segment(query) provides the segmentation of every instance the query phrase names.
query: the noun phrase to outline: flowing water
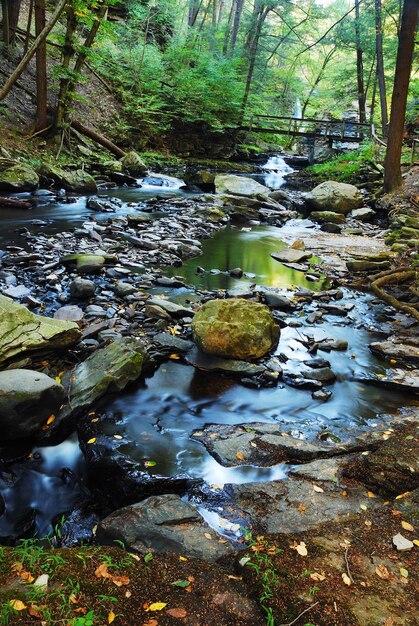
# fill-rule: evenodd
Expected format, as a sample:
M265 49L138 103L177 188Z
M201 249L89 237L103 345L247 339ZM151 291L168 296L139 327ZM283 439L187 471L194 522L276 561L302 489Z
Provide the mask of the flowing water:
M377 332L380 321L386 321L385 305L375 303L370 296L344 290L344 299L338 303L351 303L355 306L346 318L325 315L323 324L309 325L306 312L290 314L289 321L301 321L301 327L285 326L275 355L288 358L284 369L299 373L302 361L311 358L301 340L306 334L318 339L329 337L348 340L349 348L345 352L318 353L330 361L338 380L328 388L334 393L326 404L314 399L309 391L297 389L281 383L275 387L259 389L245 387L233 379L203 372L176 360L167 361L152 375L126 391L104 401L98 410L104 417L104 428L107 433L123 436L125 443L123 450L139 462L154 461L156 466L148 468L151 473L173 476L182 472L216 485L286 477L287 468L283 465L266 468L248 467L224 468L209 455L203 446L189 438L191 433L209 423L238 424L256 421L275 423L295 437L314 438L327 432L344 440L363 430L375 427L381 413L390 413L416 402L412 397L353 381L354 373L385 373L384 365L371 354L368 344L382 336ZM230 289L255 284L295 291L297 286L320 290L323 283L308 283L303 273L287 268L270 257L270 253L283 247L280 228L269 226L251 228L227 228L204 242L202 256L188 261L181 267L167 270L168 275L181 275L189 286L165 292L171 298L185 301L199 299L194 290ZM70 510L79 498L81 488L76 477L83 477L84 465L77 439L74 435L59 446L35 448L30 457L12 465L14 477L10 483L8 474L0 475L0 485L8 513L0 517L0 537L8 535L17 524L24 524L35 509L37 533L43 535L51 530L51 520ZM45 227L49 232L76 226L91 215L84 197L71 205L44 202L33 212L34 218L47 220ZM127 204L144 202L157 192L152 180L149 188L113 190L105 194L123 200L118 214L123 215L134 210ZM6 235L27 222L27 215L5 212ZM282 157L273 157L266 166L266 177L282 177L283 169ZM165 182L166 187L182 195L181 182L171 178ZM245 273L242 279L232 278L227 271L240 266ZM270 186L282 186L280 180L270 179ZM195 272L198 265L206 269L205 273ZM207 514L208 522L216 524L216 520ZM110 216L94 213L96 219Z

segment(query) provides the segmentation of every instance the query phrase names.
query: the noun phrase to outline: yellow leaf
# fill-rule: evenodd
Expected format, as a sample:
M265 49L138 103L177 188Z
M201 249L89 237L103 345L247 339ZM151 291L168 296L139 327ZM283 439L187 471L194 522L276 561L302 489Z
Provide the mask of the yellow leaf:
M120 435L115 434L114 437L114 438L118 440L122 440L124 438Z
M49 425L54 422L56 418L55 415L51 415L47 420L47 425Z
M164 609L167 605L167 603L159 602L154 602L156 603L152 603L146 610L146 612L153 611L160 611Z
M395 500L401 499L407 496L411 492L405 492L401 494L396 496Z
M178 360L182 357L178 354L173 353L175 354L170 354L169 357L171 360Z
M318 581L322 581L326 579L325 575L322 573L315 572L309 575L312 580Z
M319 487L319 486L314 484L313 487L314 491L319 492L317 493L322 493L324 492L323 488Z
M108 616L108 624L110 624L114 621L116 616L115 615L113 611L110 611L109 615Z
M194 433L193 432L193 436L197 437L201 437L203 436L203 432L199 431Z
M92 444L96 442L96 437L94 437L90 439L87 442L87 444Z
M204 535L207 539L212 540L212 538L211 534L207 533L204 533Z
M345 585L350 586L352 585L352 582L348 575L345 573L342 574L342 579Z
M375 572L381 579L385 580L389 580L390 576L390 574L388 570L385 566L381 564L376 567Z
M364 504L360 504L360 509L365 511L367 510L367 506Z
M187 558L183 556L179 556L179 560L183 562L187 561L188 560Z
M402 567L400 567L400 572L401 576L405 577L403 578L408 578L409 574L408 570Z
M243 453L239 451L236 455L237 459L242 460L244 460L244 455Z
M297 553L302 556L307 556L308 553L307 550L305 542L301 542L297 545L296 545L294 549L296 549Z
M61 378L58 376L57 377L56 375L55 380L59 385L61 382Z
M21 600L17 599L13 599L9 601L9 605L15 610L17 611L21 611L25 609L27 607L26 606Z
M403 528L404 529L411 532L414 532L414 527L409 523L405 521L402 521L401 524Z
M418 539L414 539L413 542L416 546L419 546L419 541Z
M369 491L368 492L367 494L369 498L376 498L376 496L373 492Z

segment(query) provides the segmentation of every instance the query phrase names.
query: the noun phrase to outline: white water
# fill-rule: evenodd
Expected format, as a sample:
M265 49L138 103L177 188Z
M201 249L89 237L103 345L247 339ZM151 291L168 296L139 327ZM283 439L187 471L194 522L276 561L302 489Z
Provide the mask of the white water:
M181 188L185 186L185 182L182 180L171 176L160 174L151 173L147 176L137 181L141 186L142 191L153 190L169 190L176 190Z
M262 167L268 172L265 175L265 180L264 184L269 187L273 189L278 189L284 185L285 181L285 175L290 173L294 170L290 166L286 164L285 160L279 154L274 156L270 157L266 164Z

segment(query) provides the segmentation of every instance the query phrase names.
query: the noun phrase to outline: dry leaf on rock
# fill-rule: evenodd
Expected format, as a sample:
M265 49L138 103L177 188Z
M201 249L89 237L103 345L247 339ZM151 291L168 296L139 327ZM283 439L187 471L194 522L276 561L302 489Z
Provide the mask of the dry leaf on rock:
M381 579L385 580L389 580L390 578L390 573L386 567L383 565L381 564L376 567L375 572Z
M169 609L165 612L168 614L173 617L177 618L181 618L186 617L187 613L187 612L185 609L181 608L172 608L174 609Z
M352 582L348 575L345 573L342 574L342 579L345 585L350 586L352 585Z

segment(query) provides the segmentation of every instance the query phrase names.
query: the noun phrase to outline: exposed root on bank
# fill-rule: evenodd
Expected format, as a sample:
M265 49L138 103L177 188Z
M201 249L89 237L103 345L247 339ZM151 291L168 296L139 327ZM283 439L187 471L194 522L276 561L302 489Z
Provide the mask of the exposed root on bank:
M415 285L417 285L418 273L414 270L403 270L403 268L398 268L374 276L374 279L371 283L371 289L377 296L395 308L411 315L419 322L419 304L407 304L399 300L385 291L382 287L385 285L396 284L408 281L415 281L413 287L415 294L416 290Z

